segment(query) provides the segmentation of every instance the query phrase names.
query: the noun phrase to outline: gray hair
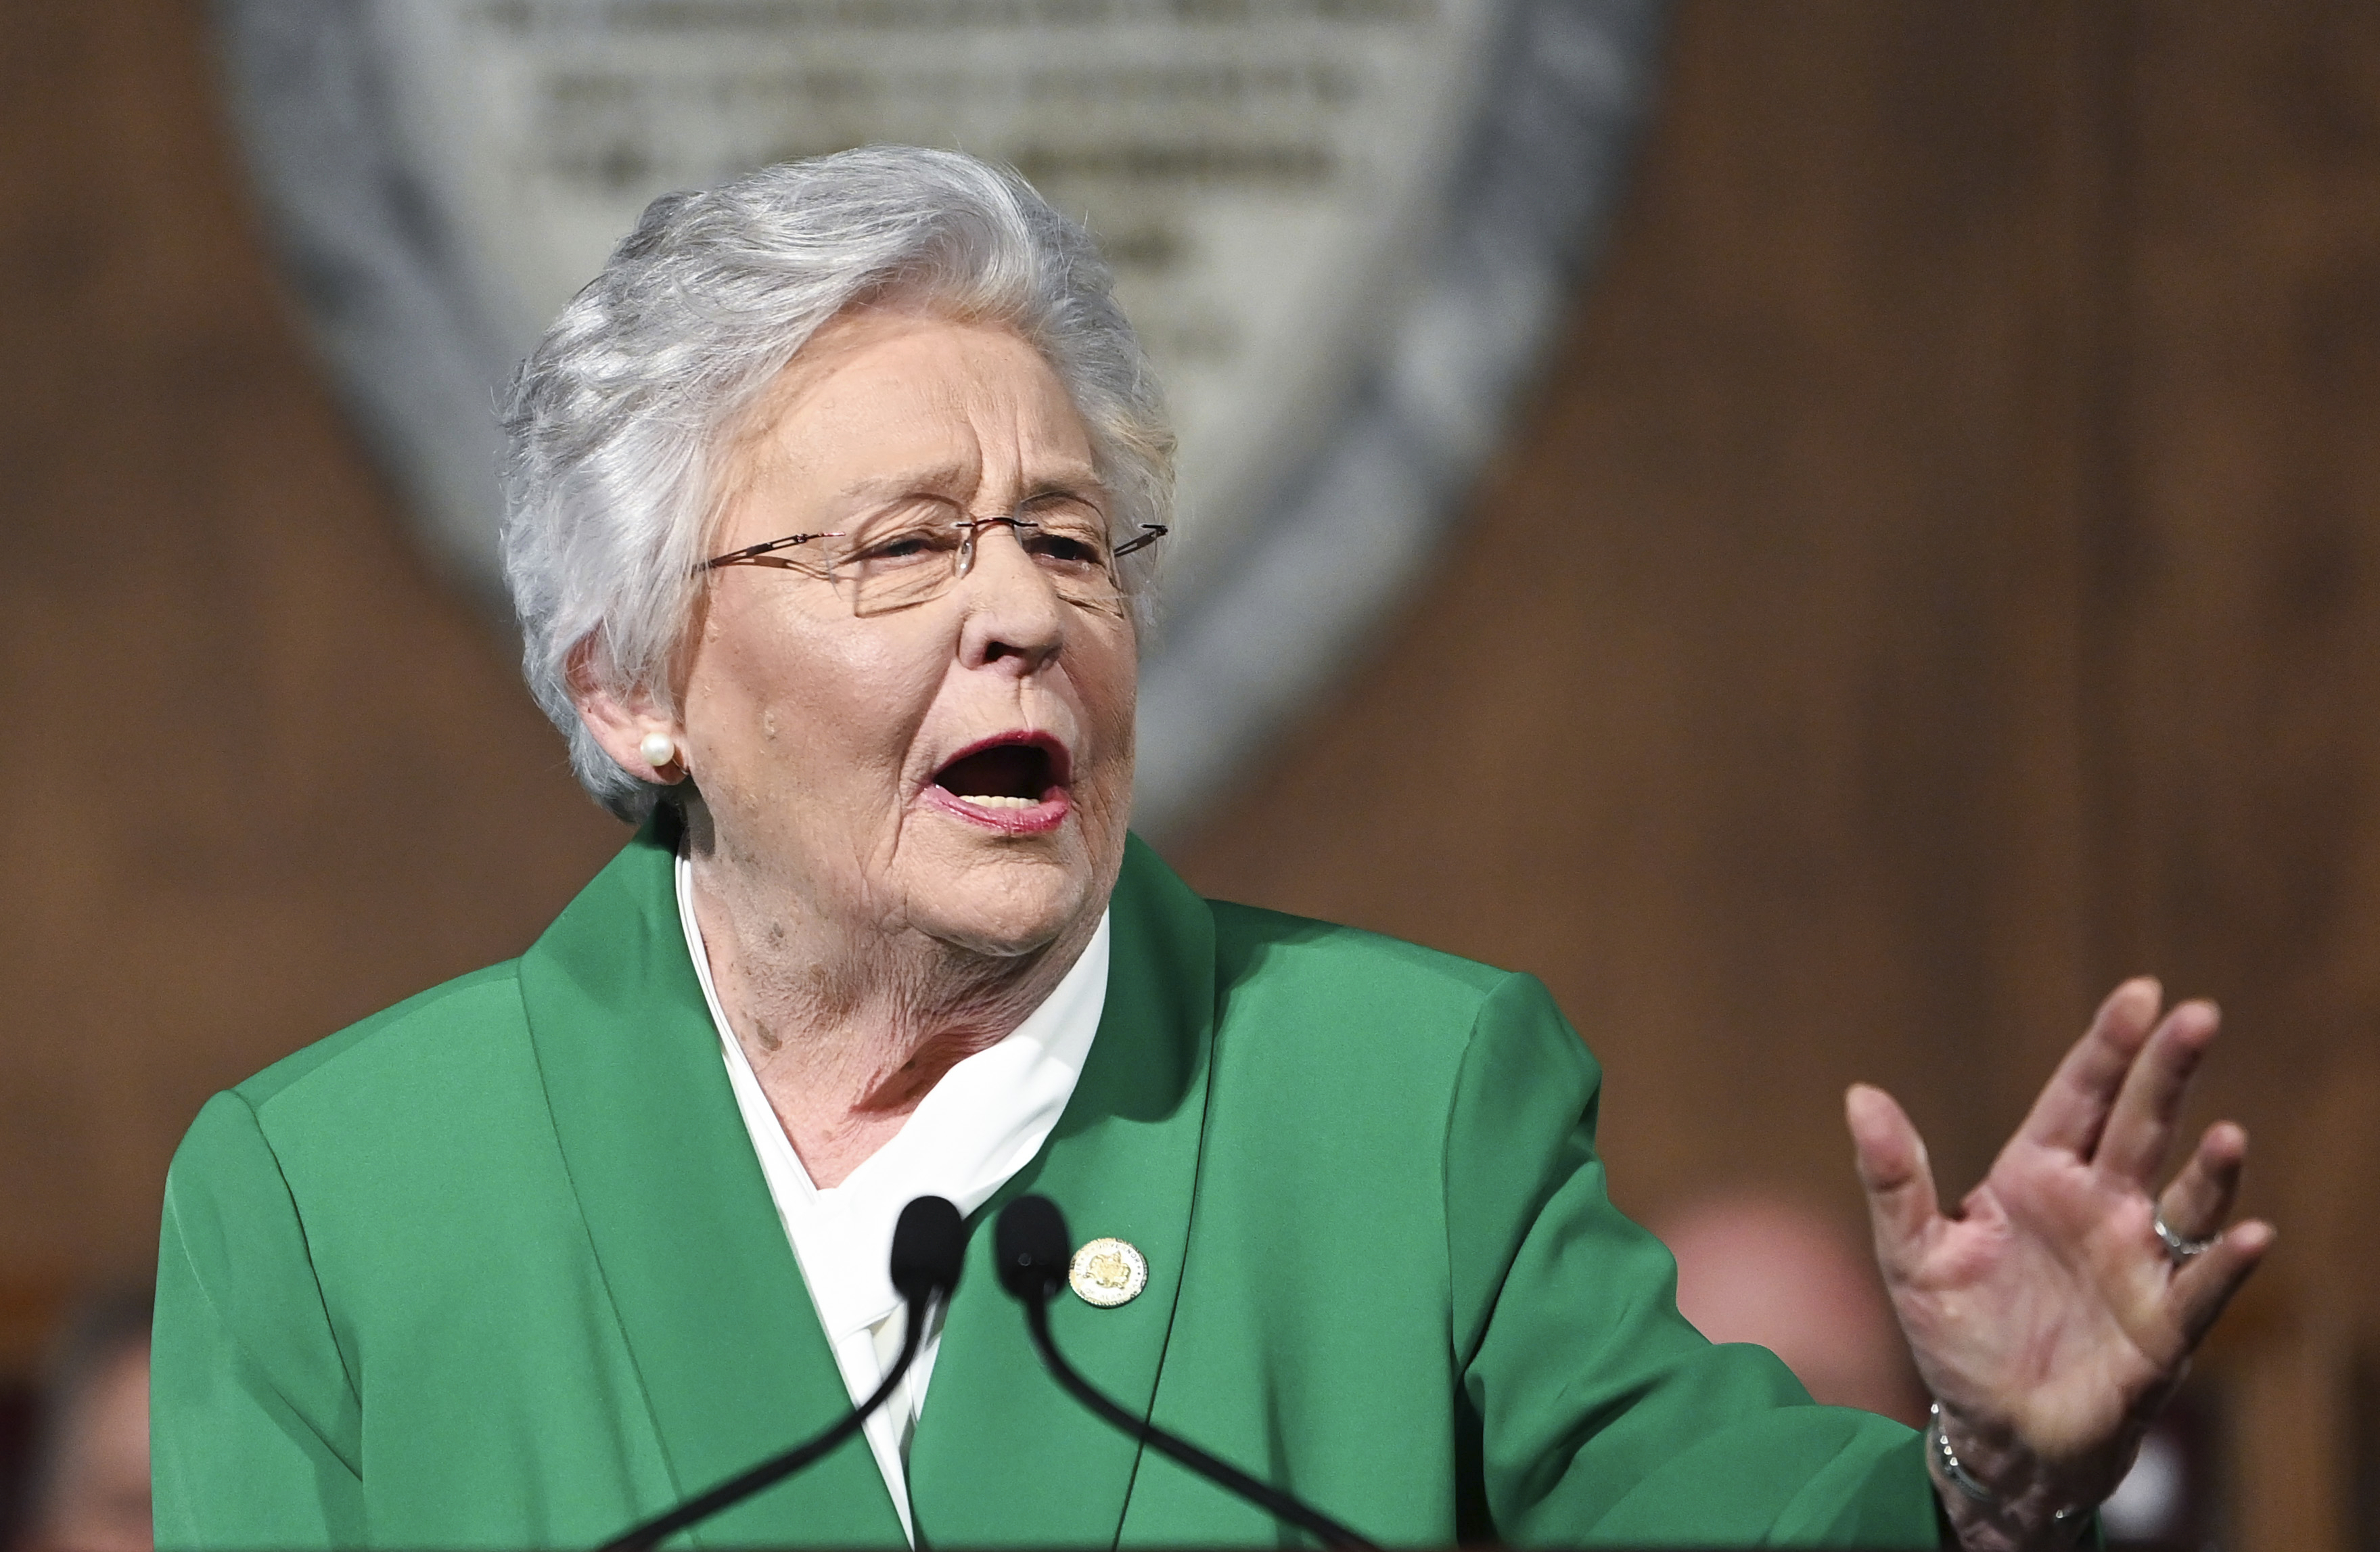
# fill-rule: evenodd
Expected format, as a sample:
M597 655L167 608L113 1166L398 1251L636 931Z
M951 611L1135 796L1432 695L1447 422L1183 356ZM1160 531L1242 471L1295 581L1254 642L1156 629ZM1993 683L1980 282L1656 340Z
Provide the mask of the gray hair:
M737 430L783 368L823 325L855 304L913 306L1014 328L1051 363L1083 418L1122 532L1169 520L1173 446L1156 382L1135 336L1111 295L1111 276L1087 232L1054 210L1017 175L956 152L880 145L768 168L710 190L658 198L595 278L557 318L516 375L503 406L507 445L503 560L524 637L524 669L537 702L566 737L577 779L605 807L634 822L651 810L660 790L614 764L577 717L569 680L572 658L584 649L595 681L609 692L673 706L670 676L696 603L698 564L717 527ZM1126 580L1144 602L1144 580L1136 570Z

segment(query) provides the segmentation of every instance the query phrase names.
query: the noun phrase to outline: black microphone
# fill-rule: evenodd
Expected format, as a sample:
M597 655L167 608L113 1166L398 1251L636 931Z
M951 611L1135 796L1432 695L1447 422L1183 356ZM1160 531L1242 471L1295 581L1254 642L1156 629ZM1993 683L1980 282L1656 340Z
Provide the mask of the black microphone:
M906 1325L902 1352L876 1392L819 1436L764 1461L604 1544L598 1552L649 1552L667 1538L718 1513L802 1470L860 1431L867 1418L881 1407L911 1366L922 1344L930 1300L938 1296L947 1304L961 1275L966 1237L964 1220L954 1205L941 1196L915 1198L904 1207L895 1226L889 1267L892 1283L906 1303Z
M1281 1520L1306 1530L1329 1546L1374 1549L1376 1545L1290 1494L1254 1478L1164 1429L1126 1411L1090 1385L1058 1352L1050 1334L1048 1303L1067 1280L1071 1239L1060 1209L1046 1197L1029 1194L1017 1198L1002 1210L996 1223L995 1261L1003 1287L1022 1303L1034 1339L1046 1365L1062 1387L1102 1420Z

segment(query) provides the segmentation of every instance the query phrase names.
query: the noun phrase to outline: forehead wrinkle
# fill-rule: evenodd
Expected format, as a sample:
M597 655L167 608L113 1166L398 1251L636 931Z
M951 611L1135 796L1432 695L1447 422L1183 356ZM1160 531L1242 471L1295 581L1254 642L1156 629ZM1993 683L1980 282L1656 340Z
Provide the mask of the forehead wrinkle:
M1092 460L1077 456L1072 450L1051 447L1047 443L1027 437L1020 422L1014 428L1009 453L1017 504L1056 496L1080 499L1103 508L1109 492Z
M973 434L978 452L988 455L995 441L1004 444L1007 470L1013 475L1020 502L1052 494L1103 494L1086 422L1048 359L1012 333L1006 343L1023 348L1034 362L1039 381L1034 392L990 395L979 379L951 384L966 401L957 406Z
M910 462L890 448L894 467L855 474L823 495L825 501L846 510L896 501L906 495L929 495L973 506L990 484L1012 485L1016 504L1053 495L1083 498L1103 509L1108 493L1072 398L1047 380L1026 389L1011 380L996 387L979 373L988 363L979 347L964 352L971 359L958 370L895 384L872 384L854 394L844 368L877 341L865 322L827 341L820 356L796 360L777 397L771 454L789 473L805 464L823 474L845 429L906 430ZM1050 369L1034 353L1045 379Z
M917 492L959 499L978 490L990 471L987 459L946 458L888 473L870 473L855 478L832 493L832 499L840 503L865 505ZM1050 496L1069 496L1099 502L1108 494L1093 466L1062 454L1038 468L1030 466L1021 446L1014 450L1018 501L1028 502Z
M856 478L833 493L836 500L861 503L922 491L941 495L953 494L977 483L979 463L962 459L945 459L891 473L871 473Z

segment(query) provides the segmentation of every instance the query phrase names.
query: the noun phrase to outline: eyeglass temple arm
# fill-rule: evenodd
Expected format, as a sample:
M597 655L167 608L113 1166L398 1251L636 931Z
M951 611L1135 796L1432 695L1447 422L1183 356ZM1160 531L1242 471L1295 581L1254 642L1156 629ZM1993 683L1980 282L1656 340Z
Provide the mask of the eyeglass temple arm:
M1118 546L1112 553L1114 558L1120 558L1147 548L1170 532L1169 526L1143 524L1143 533Z
M701 571L753 561L779 550L827 538L844 537L839 533L813 533L793 535L759 543L701 562L695 569Z

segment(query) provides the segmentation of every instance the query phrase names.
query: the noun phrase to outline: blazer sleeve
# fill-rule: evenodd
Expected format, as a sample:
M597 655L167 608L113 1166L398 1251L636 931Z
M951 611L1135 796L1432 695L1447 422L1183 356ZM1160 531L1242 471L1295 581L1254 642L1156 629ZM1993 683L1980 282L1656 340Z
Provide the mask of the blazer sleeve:
M1875 1413L1816 1406L1780 1361L1762 1347L1711 1344L1676 1312L1674 1262L1662 1244L1611 1206L1594 1144L1600 1071L1539 982L1515 975L1488 996L1471 1035L1451 1109L1443 1167L1456 1356L1463 1365L1463 1447L1478 1496L1464 1537L1543 1546L1593 1543L1939 1546L1942 1534L1919 1435Z
M275 1156L248 1102L227 1092L208 1102L178 1151L169 1174L163 1218L152 1377L152 1445L156 1541L160 1549L249 1548L257 1551L364 1546L367 1529L360 1473L360 1408L311 1265L302 1220Z

